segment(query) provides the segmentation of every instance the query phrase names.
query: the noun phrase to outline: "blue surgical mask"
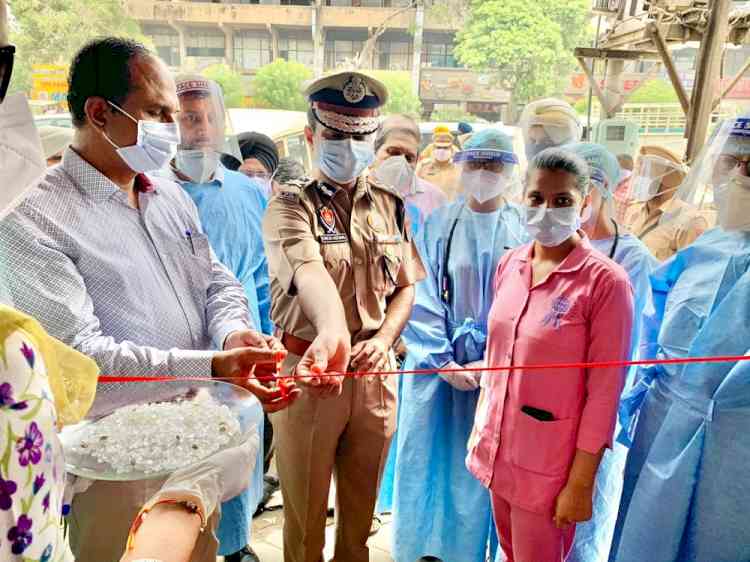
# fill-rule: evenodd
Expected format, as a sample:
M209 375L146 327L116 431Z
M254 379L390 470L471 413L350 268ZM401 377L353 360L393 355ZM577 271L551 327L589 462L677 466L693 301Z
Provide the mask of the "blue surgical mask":
M551 247L558 246L571 237L581 226L580 208L576 207L549 208L545 205L534 207L526 205L526 227L528 234L545 247Z
M317 164L321 172L330 179L341 184L346 184L357 178L374 160L374 152L372 142L368 140L360 141L349 138L337 140L322 139L316 153Z

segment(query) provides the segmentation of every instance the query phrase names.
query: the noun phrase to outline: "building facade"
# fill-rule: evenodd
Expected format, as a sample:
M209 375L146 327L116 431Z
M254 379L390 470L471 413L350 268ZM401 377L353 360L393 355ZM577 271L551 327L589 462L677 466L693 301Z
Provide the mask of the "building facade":
M261 67L279 58L302 63L320 73L340 68L359 55L369 37L382 25L387 26L370 51L365 68L408 71L419 84L420 97L426 113L436 108L456 107L492 120L498 120L508 99L507 93L493 84L492 78L462 68L453 53L456 30L452 24L431 17L430 13L419 13L409 0L324 0L319 7L312 0L125 0L126 9L151 39L160 56L174 69L199 70L216 63L225 63L249 78ZM421 48L419 34L414 32L418 19L422 21Z

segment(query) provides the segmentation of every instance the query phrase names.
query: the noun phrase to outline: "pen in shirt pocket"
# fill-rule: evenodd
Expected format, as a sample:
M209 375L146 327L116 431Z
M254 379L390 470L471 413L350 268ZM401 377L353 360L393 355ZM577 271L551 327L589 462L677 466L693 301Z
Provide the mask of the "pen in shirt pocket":
M191 249L193 255L195 255L195 248L192 235L192 231L188 228L185 232L186 238L188 239Z

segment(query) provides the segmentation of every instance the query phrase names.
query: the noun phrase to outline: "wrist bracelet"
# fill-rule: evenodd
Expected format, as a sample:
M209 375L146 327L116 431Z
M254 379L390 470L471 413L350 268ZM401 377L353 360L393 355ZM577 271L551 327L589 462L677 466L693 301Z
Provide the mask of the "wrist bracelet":
M206 520L205 515L200 507L195 503L188 501L172 499L162 499L149 506L143 507L136 517L131 525L127 541L127 551L134 549L134 543L135 535L139 529L148 513L155 507L161 504L183 505L188 512L199 515L201 522L200 533L203 533L206 527ZM152 559L142 559L146 562L152 562ZM156 562L161 562L161 561L153 559Z

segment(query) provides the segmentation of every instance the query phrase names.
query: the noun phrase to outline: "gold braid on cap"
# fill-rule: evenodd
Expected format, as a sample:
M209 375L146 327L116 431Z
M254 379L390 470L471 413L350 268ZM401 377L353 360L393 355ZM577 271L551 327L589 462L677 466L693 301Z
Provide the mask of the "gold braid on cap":
M313 107L312 110L317 120L326 127L341 133L350 134L371 134L376 131L379 125L379 120L377 116L369 116L367 117L346 115L336 112Z

